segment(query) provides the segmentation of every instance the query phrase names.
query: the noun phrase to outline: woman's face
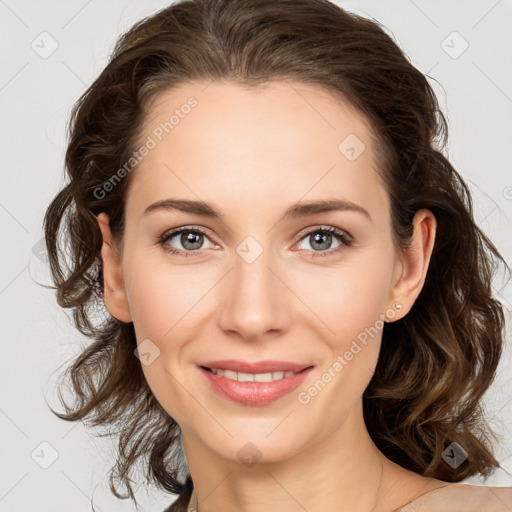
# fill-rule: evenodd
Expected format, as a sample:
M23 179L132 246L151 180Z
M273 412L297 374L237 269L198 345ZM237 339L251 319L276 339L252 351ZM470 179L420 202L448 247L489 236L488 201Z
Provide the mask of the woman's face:
M126 197L126 227L118 277L122 275L123 285L115 293L106 291L106 305L116 317L134 323L143 371L156 398L181 427L185 438L220 456L238 462L248 457L270 462L286 459L339 431L346 420L354 416L377 363L384 317L396 300L404 305L399 317L413 304L412 283L399 284L404 267L401 255L392 245L389 199L378 177L369 128L362 116L318 88L301 83L274 82L256 90L229 83L191 84L162 93L149 107L139 143L147 148L138 152L139 163ZM232 363L263 381L284 375L264 375L292 363L309 370L277 382L236 383L237 374L215 375L202 368L224 360L278 362L272 367L252 368ZM115 281L108 246L103 253L107 284ZM339 200L339 206L332 209L304 205Z

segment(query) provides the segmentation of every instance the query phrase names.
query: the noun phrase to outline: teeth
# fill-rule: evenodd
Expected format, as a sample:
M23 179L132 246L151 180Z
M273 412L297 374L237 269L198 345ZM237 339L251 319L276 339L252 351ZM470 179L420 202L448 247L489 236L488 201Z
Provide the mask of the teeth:
M229 370L223 370L211 368L211 372L215 374L232 380L236 380L240 382L270 382L293 376L297 372L289 371L283 371L263 373L251 374L252 373L237 372Z

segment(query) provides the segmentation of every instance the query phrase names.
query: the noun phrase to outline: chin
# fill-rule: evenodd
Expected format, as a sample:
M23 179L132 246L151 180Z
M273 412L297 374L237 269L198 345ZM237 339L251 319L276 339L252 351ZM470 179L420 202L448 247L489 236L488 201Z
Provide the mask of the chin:
M211 431L195 433L211 451L217 452L219 456L227 460L251 467L257 463L275 463L285 461L292 458L302 451L309 439L313 440L315 437L314 433L309 434L297 424L287 424L288 428L284 428L284 424L278 425L286 415L282 417L263 420L261 418L252 420L240 418L236 421L236 425L232 423L224 424L225 428L234 437L230 437L223 429L219 433L217 428L214 435Z

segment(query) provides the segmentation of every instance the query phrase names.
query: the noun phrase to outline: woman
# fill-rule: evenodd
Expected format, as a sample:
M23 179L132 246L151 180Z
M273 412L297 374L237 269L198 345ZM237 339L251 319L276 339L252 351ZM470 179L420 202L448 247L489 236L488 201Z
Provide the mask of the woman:
M93 341L69 369L77 400L59 418L112 426L119 431L119 457L111 481L112 492L123 499L114 482L118 478L135 501L129 475L138 460L145 460L148 481L179 497L167 511L373 511L446 510L507 512L512 504L512 488L470 486L456 483L475 474L488 476L497 466L479 402L492 381L502 352L504 317L501 304L490 295L494 261L507 264L473 220L468 189L441 151L446 143L446 123L430 85L380 26L324 0L190 0L178 2L135 25L119 39L109 64L73 108L66 162L70 181L50 204L45 219L45 237L60 306L73 308L76 326ZM72 267L66 272L59 248L58 228L63 227L71 249ZM103 321L95 316L99 305L108 314Z

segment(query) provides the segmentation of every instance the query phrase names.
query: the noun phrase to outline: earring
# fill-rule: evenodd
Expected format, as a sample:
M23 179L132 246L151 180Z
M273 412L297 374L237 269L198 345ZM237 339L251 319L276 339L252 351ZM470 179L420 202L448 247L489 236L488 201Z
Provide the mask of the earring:
M397 301L393 303L392 308L388 309L385 315L385 321L390 322L397 314L402 308L402 306L400 302Z

